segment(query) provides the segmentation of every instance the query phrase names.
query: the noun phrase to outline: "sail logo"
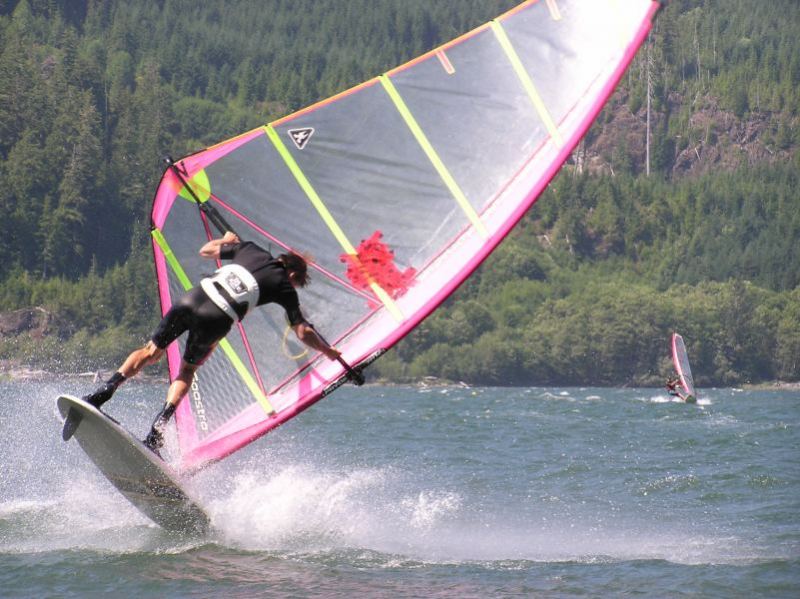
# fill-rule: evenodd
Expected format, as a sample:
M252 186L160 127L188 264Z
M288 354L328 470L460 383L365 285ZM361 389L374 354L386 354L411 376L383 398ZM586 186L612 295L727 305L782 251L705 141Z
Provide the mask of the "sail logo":
M312 127L293 129L287 131L294 144L299 150L303 150L313 134L315 130Z
M190 387L192 398L195 408L195 416L201 430L206 431L208 430L208 423L206 417L206 412L204 406L198 383L197 373L195 373Z

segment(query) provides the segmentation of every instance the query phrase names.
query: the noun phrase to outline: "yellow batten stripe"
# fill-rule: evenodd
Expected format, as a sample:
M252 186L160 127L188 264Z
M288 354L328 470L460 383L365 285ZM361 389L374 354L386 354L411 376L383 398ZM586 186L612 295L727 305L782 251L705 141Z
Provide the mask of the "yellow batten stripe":
M151 233L154 239L159 246L167 261L178 278L180 283L186 290L191 289L193 285L178 261L171 248L164 237L162 232L158 229L154 228Z
M625 29L622 24L622 18L625 13L625 9L623 5L620 4L619 0L605 0L608 7L609 20L613 22L614 33L617 39L617 45L623 49L627 48L630 41L625 33Z
M268 415L274 414L275 410L252 376L227 339L222 339L218 344L232 365L261 406ZM193 286L190 280L172 251L162 232L155 227L152 231L152 235L164 254L165 258L186 291L190 290Z
M629 40L626 38L624 30L621 23L621 16L623 13L623 9L618 0L608 0L609 7L609 11L612 15L616 35L618 39L619 46L624 49L627 45Z
M534 84L513 47L505 31L497 20L491 22L491 26L494 33L506 54L514 70L526 91L539 116L546 128L554 144L560 149L564 144L563 139L557 127L537 91Z
M345 252L352 256L357 257L357 252L341 228L328 210L324 203L311 184L272 125L267 125L264 129L278 152L322 219ZM395 319L399 322L404 321L404 316L391 297L383 288L374 281L370 281L370 286L372 290Z
M390 79L383 74L380 78L381 83L419 144L465 214L475 228L484 238L488 238L489 234L485 226L457 183L435 150Z
M227 339L223 338L218 344L235 369L245 383L252 394L257 400L267 415L271 415L276 412L263 391L261 389L243 362L239 357Z
M552 19L557 21L562 19L556 0L545 0Z

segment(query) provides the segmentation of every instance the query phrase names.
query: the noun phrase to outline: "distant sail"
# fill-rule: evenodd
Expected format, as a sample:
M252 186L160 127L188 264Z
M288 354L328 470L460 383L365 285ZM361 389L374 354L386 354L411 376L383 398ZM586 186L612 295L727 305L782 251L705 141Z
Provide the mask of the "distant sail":
M673 332L672 339L672 350L673 362L680 379L683 388L688 396L696 399L696 393L692 374L685 345L682 336Z
M494 20L406 64L329 99L178 161L161 179L152 210L153 244L163 312L214 267L197 256L200 245L220 234L212 216L216 211L241 234L278 254L290 249L312 253L312 284L299 292L304 313L342 352L347 362L364 365L407 335L461 284L502 240L542 192L597 116L649 31L660 2L649 0L529 0ZM253 312L229 335L198 373L187 400L180 403L177 420L183 467L194 468L227 455L298 414L342 383L343 367L297 344L280 308L270 304ZM174 345L168 351L171 376L177 375L182 349Z

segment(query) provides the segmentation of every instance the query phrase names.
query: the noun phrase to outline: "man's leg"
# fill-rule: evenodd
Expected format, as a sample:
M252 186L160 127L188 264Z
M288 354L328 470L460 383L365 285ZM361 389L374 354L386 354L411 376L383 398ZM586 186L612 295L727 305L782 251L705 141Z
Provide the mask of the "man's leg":
M174 413L179 403L189 390L195 373L199 365L193 364L183 360L178 374L171 384L168 390L166 402L152 424L151 429L144 441L145 445L156 453L163 445L163 431L167 423Z
M168 389L166 402L154 421L150 431L143 443L158 455L158 449L163 446L163 430L182 399L189 391L196 371L212 353L217 344L230 330L232 321L208 299L199 287L185 296L186 300L183 304L191 318L186 319L189 332L179 372Z
M146 345L132 352L124 362L122 366L100 387L93 393L84 397L83 399L94 406L98 408L111 398L116 389L126 380L134 376L144 367L155 363L163 356L164 350L157 347L153 341L149 341Z
M99 408L110 399L116 390L124 381L138 373L143 367L157 362L165 352L157 346L150 340L145 346L132 352L119 369L102 385L92 393L82 398L95 407ZM62 432L63 441L67 441L73 436L81 420L80 412L74 410L69 410Z

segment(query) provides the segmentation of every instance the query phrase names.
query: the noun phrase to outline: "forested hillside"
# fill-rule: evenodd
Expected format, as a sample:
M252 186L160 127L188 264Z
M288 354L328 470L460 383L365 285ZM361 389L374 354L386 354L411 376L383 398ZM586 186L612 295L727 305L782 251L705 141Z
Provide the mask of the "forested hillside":
M563 170L513 234L445 306L371 370L395 381L431 376L489 384L625 384L658 382L669 370L667 336L676 327L686 338L701 385L800 379L800 151L800 4L792 0L673 0L660 13L655 28L603 114ZM177 157L267 122L376 75L486 21L517 3L511 0L328 0L193 2L186 0L0 0L0 299L6 311L39 306L52 315L44 330L6 332L0 357L68 371L111 366L148 334L159 317L148 238L150 202L167 153Z

